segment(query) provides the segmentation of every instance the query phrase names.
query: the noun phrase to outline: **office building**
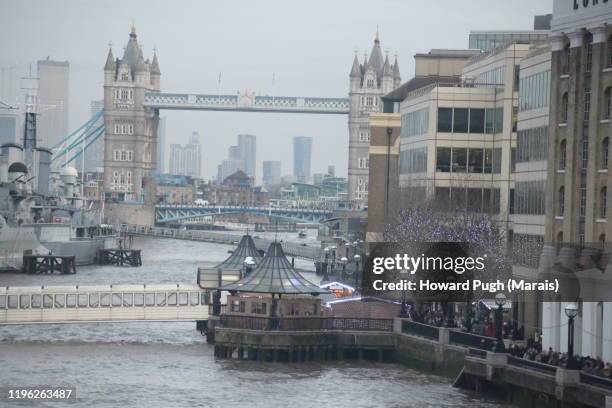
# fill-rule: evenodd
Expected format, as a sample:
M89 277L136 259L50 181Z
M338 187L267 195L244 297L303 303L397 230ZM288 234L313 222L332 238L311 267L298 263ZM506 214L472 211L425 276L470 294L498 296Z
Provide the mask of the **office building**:
M201 177L202 150L198 132L194 131L189 139L189 143L184 145L176 144L171 144L170 149L169 166L170 174L187 176L197 178Z
M239 157L244 163L244 167L242 170L251 177L255 177L256 173L256 136L248 134L238 134L238 145L240 157Z
M5 109L0 108L0 145L7 143L16 143L23 144L22 140L23 136L21 134L21 117L18 113L13 110Z
M263 161L263 173L262 184L266 187L280 184L281 180L281 161Z
M298 182L305 183L309 181L311 169L312 141L312 137L301 136L293 137L293 175Z
M69 95L69 65L68 61L55 61L48 58L44 60L39 60L37 64L38 88L38 100L40 113L37 120L37 146L51 148L68 135Z

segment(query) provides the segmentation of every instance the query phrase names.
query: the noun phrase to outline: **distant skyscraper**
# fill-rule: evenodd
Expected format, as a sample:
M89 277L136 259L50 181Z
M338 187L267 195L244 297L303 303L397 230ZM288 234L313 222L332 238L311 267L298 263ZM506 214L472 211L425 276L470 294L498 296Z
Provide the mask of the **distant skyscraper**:
M256 136L248 134L239 134L238 137L238 146L240 149L241 158L244 162L244 171L250 176L255 177L256 173Z
M84 170L87 172L93 172L99 168L103 168L104 164L104 135L101 135L98 139L89 146L85 151L84 158L85 156ZM92 117L104 108L104 101L102 100L91 101L90 108L90 116ZM93 125L92 129L95 129L104 123L103 117L100 117L97 122ZM81 166L80 161L74 165L77 165L80 172Z
M243 165L243 161L234 159L226 159L218 166L217 181L218 183L222 183L227 177L239 170L245 171L241 168Z
M335 177L335 165L328 165L328 167L327 174L328 174L333 177Z
M157 161L156 159L157 171L160 173L165 173L166 169L166 164L165 159L166 155L165 148L165 140L166 122L165 118L160 118L159 120L157 132Z
M46 147L51 148L61 140L68 135L69 91L69 63L66 61L55 61L48 59L38 61L38 75L39 81L38 100L39 104L42 109L37 121L37 144L41 147Z
M298 136L293 138L293 174L298 182L305 183L309 181L311 168L312 139L312 137Z
M182 159L182 146L179 144L171 144L169 154L170 152L169 159L169 173L176 175L183 175L185 171L184 163Z
M262 184L267 187L268 186L280 184L281 180L281 161L263 161L263 173Z
M202 157L201 144L199 138L198 132L194 131L191 136L188 144L184 145L174 144L170 144L170 156L169 160L170 168L169 170L171 174L178 175L183 175L197 178L201 177L201 165Z

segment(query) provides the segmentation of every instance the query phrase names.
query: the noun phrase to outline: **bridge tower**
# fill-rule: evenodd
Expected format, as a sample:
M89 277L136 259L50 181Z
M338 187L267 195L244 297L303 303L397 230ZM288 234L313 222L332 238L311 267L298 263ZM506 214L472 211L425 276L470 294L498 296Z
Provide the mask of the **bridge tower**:
M157 109L150 109L143 106L145 92L159 91L161 74L157 57L154 51L152 61L144 59L142 48L139 44L134 26L132 27L122 59L114 59L111 47L109 49L104 71L104 118L105 130L104 141L105 145L104 160L104 190L106 199L117 202L134 201L150 201L154 198L145 196L145 179L149 172L156 169L157 132L159 113Z
M359 206L367 205L368 191L370 130L369 129L369 113L382 111L382 103L380 98L400 85L401 81L397 59L391 65L388 55L384 58L380 45L379 35L377 31L370 57L365 54L363 64L360 63L357 55L355 55L349 76L350 80L349 97L350 102L349 123L349 150L348 173L348 186L349 198Z

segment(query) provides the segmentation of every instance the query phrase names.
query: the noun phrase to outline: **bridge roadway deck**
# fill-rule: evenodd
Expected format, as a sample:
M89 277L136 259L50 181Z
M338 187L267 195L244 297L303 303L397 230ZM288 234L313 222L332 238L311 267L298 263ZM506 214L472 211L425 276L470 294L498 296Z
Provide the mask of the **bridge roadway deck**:
M159 284L157 285L118 285L96 286L0 287L0 325L17 324L68 323L137 321L201 321L208 320L210 314L210 293L193 284Z
M184 230L173 228L158 227L126 224L121 224L119 227L120 232L130 235L159 237L166 238L209 242L231 245L236 245L240 238L238 235L227 234L209 231L195 230ZM321 248L304 246L283 242L282 246L286 255L313 261L320 260L323 253ZM266 251L272 241L264 239L255 239L254 242L258 249Z

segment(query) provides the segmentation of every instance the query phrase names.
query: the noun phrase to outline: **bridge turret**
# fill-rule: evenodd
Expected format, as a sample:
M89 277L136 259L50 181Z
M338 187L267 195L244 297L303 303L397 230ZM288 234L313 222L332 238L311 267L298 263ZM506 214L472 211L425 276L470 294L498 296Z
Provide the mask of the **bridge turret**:
M358 90L361 84L361 80L362 76L361 67L356 52L355 54L352 67L349 75L350 79L350 91L354 91Z
M393 86L394 89L400 86L401 84L401 78L397 56L397 53L395 56L395 60L393 66L393 77L394 81Z
M388 55L387 55L384 62L383 66L382 77L382 89L385 94L389 92L393 89L393 71L389 61Z
M157 56L156 50L154 50L154 53L152 62L150 67L151 81L151 85L155 90L159 91L160 89L160 85L161 73Z

